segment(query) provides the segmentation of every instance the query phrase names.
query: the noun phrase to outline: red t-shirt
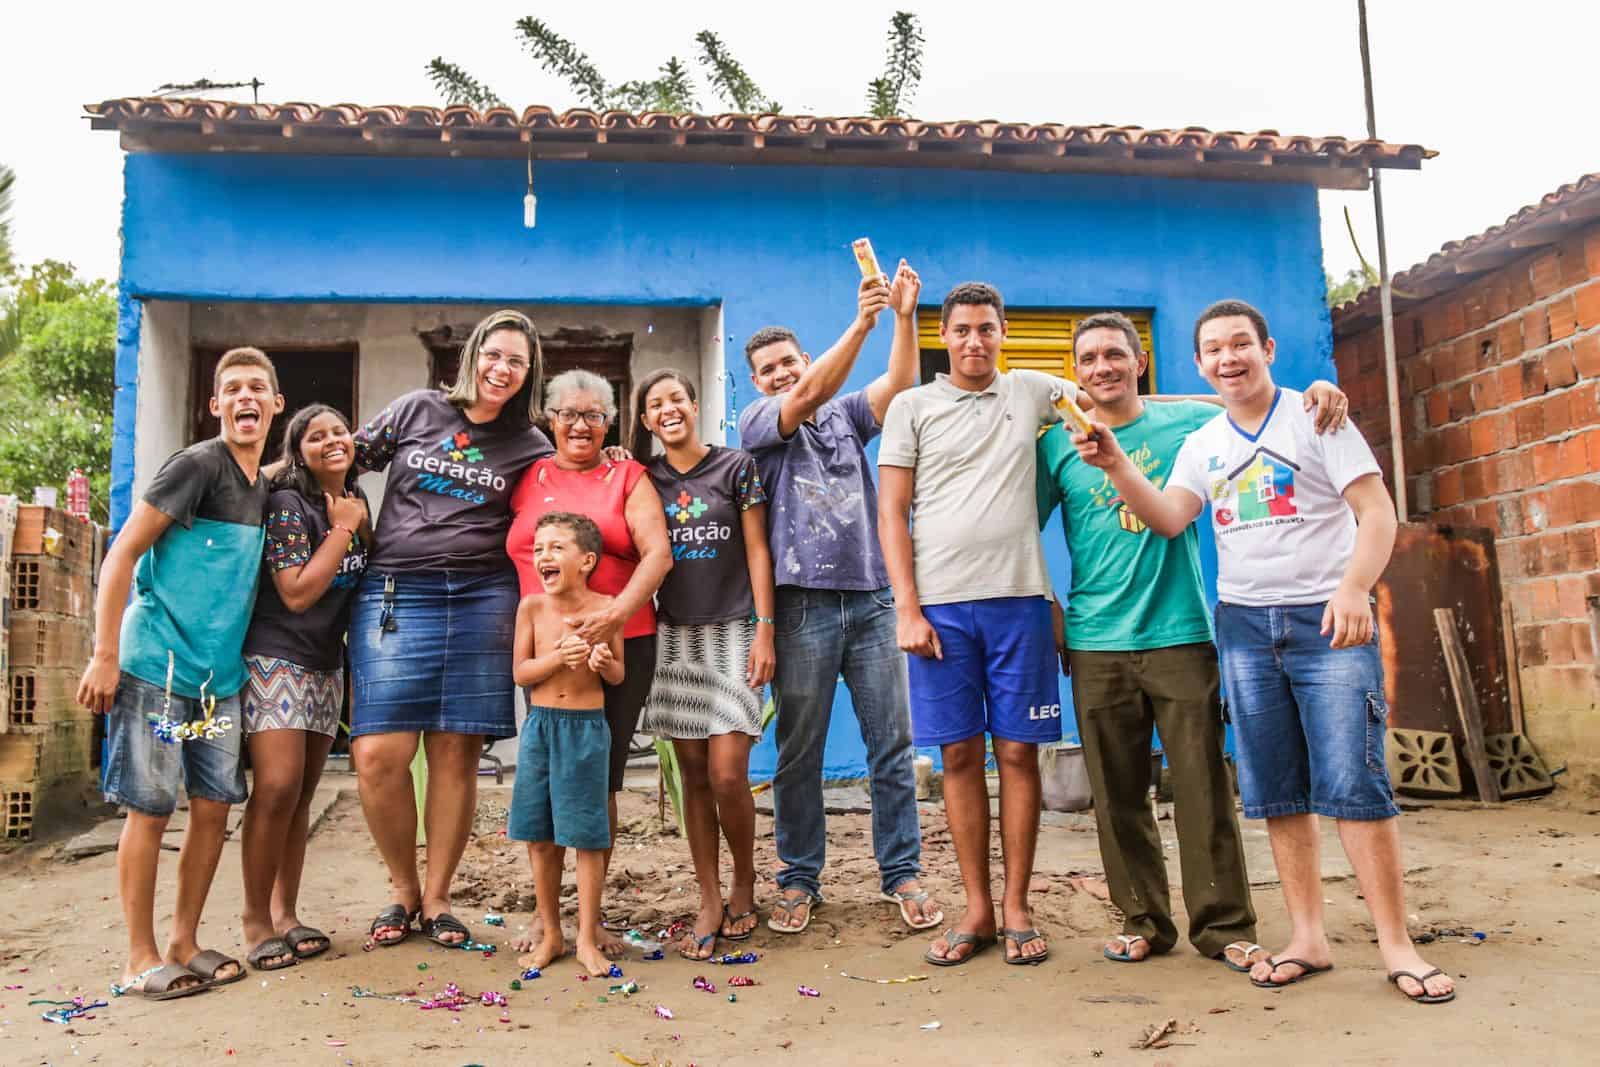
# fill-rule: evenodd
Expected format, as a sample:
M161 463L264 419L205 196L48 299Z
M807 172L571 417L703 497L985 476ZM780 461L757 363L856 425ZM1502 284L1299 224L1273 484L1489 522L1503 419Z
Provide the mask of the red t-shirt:
M622 592L641 558L625 520L626 498L646 472L644 465L630 460L618 465L604 460L598 467L585 471L563 470L552 457L545 457L529 468L513 491L510 504L513 518L505 547L518 572L521 593L525 596L544 592L532 559L535 525L544 514L554 511L574 512L591 518L599 528L602 539L602 555L587 584L596 592L613 596ZM656 633L654 602L648 601L624 624L624 639Z

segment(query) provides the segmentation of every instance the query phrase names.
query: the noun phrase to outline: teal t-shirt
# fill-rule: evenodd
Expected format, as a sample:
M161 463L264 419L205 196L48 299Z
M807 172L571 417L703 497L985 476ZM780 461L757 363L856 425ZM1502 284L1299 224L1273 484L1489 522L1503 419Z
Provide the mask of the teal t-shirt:
M1202 585L1196 528L1192 525L1179 537L1168 539L1153 533L1124 506L1116 489L1104 472L1081 461L1063 424L1044 433L1037 442L1038 500L1041 529L1059 505L1071 560L1071 588L1066 607L1067 646L1080 651L1144 650L1210 641L1213 635ZM1196 401L1146 402L1142 416L1114 431L1121 446L1156 487L1163 488L1186 436L1220 413L1217 406Z
M267 481L258 474L253 482L246 478L221 438L212 438L175 453L159 470L142 499L173 521L135 566L131 599L123 615L119 661L122 671L153 685L165 686L170 661L172 693L194 700L205 694L222 700L241 691L246 679L242 648L254 604L264 540L263 516L268 498Z

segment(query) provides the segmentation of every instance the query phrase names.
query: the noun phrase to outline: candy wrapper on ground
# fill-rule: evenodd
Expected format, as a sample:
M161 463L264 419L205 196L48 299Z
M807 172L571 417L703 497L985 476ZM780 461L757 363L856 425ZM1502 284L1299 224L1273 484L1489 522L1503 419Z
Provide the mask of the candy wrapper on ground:
M802 985L797 987L797 993L803 997L814 998L820 997L820 991L808 986Z

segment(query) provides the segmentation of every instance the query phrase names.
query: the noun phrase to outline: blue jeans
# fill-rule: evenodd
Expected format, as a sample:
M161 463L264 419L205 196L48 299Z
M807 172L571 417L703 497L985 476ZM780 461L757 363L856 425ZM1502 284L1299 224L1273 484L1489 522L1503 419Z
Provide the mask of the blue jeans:
M1383 756L1387 714L1382 665L1376 635L1368 644L1335 650L1320 630L1325 603L1257 607L1218 603L1216 611L1216 633L1223 679L1234 726L1240 793L1246 818L1265 818L1308 813L1349 820L1380 820L1398 815Z
M826 833L822 786L824 752L838 676L843 675L867 750L874 848L884 892L892 889L920 873L920 828L917 808L905 654L898 649L892 593L887 589L871 592L823 590L784 586L777 589L776 667L773 685L777 709L777 770L773 781L776 849L784 866L776 878L780 888L803 889L820 898L819 876L825 861Z
M228 725L217 737L168 742L158 738L153 727L167 706L165 686L155 685L122 672L107 723L107 758L102 771L102 790L106 800L155 817L169 817L177 806L180 783L189 796L231 805L245 802L247 795L241 752L245 731L238 693L217 700L213 712L213 721L228 720ZM172 723L195 723L205 718L201 701L174 694L166 715Z

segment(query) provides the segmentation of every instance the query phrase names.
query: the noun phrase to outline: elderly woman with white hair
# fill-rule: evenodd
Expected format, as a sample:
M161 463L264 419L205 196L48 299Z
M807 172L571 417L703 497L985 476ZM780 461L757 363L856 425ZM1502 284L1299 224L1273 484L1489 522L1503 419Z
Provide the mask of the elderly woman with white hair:
M577 368L557 375L546 386L546 414L557 451L529 467L510 500L514 516L505 547L518 572L522 596L543 593L533 558L534 531L541 516L554 511L584 514L596 523L602 535L602 557L589 579L589 588L614 598L607 609L571 620L574 632L592 644L620 628L624 639L624 679L618 686L605 685L605 714L610 733L609 814L613 840L617 823L616 793L621 790L630 741L653 680L656 657L656 618L652 599L672 565L672 553L662 503L643 465L633 460L614 461L605 455L604 440L617 414L615 392L606 378ZM544 864L554 862L554 876L560 879L560 853L552 857L534 856L535 878ZM556 934L560 916L539 916L540 921L557 924L545 933ZM604 946L613 956L621 950L621 943L613 938ZM531 930L526 940L536 944L542 936Z

